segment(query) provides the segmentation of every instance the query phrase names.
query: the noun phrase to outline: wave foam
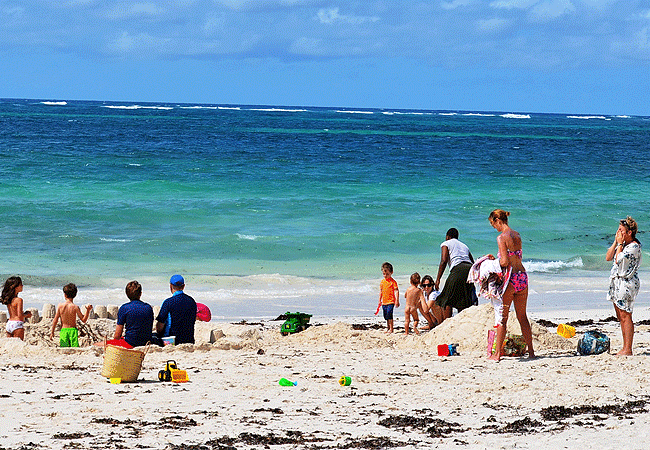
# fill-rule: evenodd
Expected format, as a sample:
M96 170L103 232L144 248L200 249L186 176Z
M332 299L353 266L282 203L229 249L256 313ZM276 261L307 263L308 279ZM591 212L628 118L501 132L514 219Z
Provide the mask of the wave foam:
M102 107L110 109L127 110L149 109L158 110L173 110L173 107L165 106L151 106L131 105L102 105Z
M64 101L42 101L41 104L51 106L66 106L68 102Z
M387 115L415 115L419 116L426 115L430 115L430 113L420 112L411 112L393 111L383 111L382 114Z
M528 114L518 114L509 113L501 115L501 117L506 118L525 119L529 119L532 117Z
M262 236L254 235L248 235L237 233L236 232L236 236L240 239L245 240L252 240L254 241L259 239L263 237Z
M307 110L305 109L293 109L273 108L251 108L250 111L272 112L307 112Z
M195 109L199 110L204 109L211 110L215 110L219 109L218 107L204 106L182 106L179 108L184 109Z
M353 110L338 110L335 112L339 113L356 114L374 114L374 112L373 111Z
M572 260L566 261L530 261L524 262L524 266L528 272L539 272L544 273L553 272L557 272L564 269L575 268L579 268L584 266L582 259L579 257Z
M610 120L612 119L605 116L567 116L567 118L574 119L588 120L591 119Z
M132 242L132 240L128 239L121 239L109 238L105 238L101 237L100 240L104 242L120 242L118 243Z

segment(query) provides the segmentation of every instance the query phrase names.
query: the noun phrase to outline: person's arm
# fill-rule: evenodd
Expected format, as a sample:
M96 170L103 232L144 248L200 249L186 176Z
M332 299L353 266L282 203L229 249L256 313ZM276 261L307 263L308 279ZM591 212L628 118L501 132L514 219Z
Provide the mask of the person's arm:
M166 321L168 320L168 302L164 301L158 314L156 318L156 322L155 327L157 335L162 338L164 333Z
M17 297L17 312L22 321L24 321L24 320L32 317L32 313L28 311L23 311L24 305L23 298Z
M79 317L85 325L89 317L90 313L90 312L92 309L92 305L86 305L86 311L85 315L82 316L80 307L77 307L77 312Z
M446 268L449 263L450 257L448 246L444 245L441 248L441 258L438 272L437 277L435 283L435 290L439 290L439 286L441 278Z
M497 241L499 250L499 262L501 267L508 267L509 265L509 259L505 238L500 235L500 236L497 237Z
M623 238L619 230L617 230L614 241L610 247L607 251L606 256L606 261L612 261L623 249L624 245Z
M120 339L122 336L124 325L117 325L115 331L113 338L114 339Z
M52 323L50 335L50 339L53 339L55 329L58 322L60 318L60 308L58 307L56 311L55 316Z
M400 305L399 300L399 289L396 283L395 288L395 297L396 299L395 308L399 308Z

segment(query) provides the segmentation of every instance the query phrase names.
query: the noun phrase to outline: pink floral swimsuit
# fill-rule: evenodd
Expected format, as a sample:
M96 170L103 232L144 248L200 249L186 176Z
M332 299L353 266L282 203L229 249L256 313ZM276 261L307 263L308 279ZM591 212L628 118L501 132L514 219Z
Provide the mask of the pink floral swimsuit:
M528 277L526 271L519 271L521 272L516 272L511 275L510 282L516 292L522 291L528 287ZM517 256L520 260L523 254L521 249L514 251L508 250L508 256Z

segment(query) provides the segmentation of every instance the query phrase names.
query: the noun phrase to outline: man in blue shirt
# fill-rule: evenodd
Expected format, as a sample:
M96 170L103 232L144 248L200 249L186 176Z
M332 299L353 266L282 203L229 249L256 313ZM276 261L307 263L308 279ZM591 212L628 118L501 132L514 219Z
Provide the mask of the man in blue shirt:
M151 341L154 316L152 307L148 304L140 300L142 292L142 287L138 281L132 281L127 284L125 290L126 294L130 301L119 308L117 319L117 324L113 340L106 342L109 344L130 348L145 345ZM126 328L123 339L124 328Z
M172 296L164 301L157 317L156 330L158 337L175 336L175 344L194 343L194 327L196 319L197 308L195 300L191 297L183 292L185 285L182 275L173 275L170 280L170 289Z

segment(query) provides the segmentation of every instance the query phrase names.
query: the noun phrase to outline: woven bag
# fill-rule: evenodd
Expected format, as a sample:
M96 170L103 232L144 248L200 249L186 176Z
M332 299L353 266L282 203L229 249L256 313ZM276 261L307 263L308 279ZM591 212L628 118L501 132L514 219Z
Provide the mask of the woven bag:
M145 354L145 352L138 350L134 350L112 345L107 345L105 351L103 369L102 367L101 375L107 378L121 378L121 382L129 382L136 381L140 372Z

